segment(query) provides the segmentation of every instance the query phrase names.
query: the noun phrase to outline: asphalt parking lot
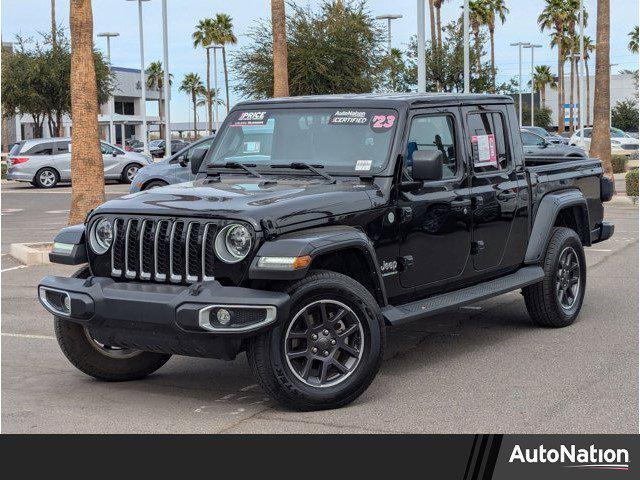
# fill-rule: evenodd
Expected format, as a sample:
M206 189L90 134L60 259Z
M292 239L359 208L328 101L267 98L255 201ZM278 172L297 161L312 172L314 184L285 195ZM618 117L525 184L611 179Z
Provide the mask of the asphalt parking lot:
M53 336L52 318L37 303L35 283L46 274L70 275L75 268L57 265L25 267L7 255L10 243L48 241L66 222L70 200L69 186L48 191L2 182L2 425L3 433L105 432L208 433L353 433L378 432L471 433L475 432L528 433L638 433L638 208L623 198L606 205L606 218L616 224L615 237L588 250L588 289L582 313L575 325L561 330L539 329L530 324L520 294L512 293L466 308L438 320L449 325L446 332L434 333L429 324L416 324L390 331L386 359L376 381L356 402L341 410L301 413L284 410L265 397L253 379L243 354L233 362L173 357L160 371L141 382L101 383L73 369L60 351ZM109 198L126 193L127 186L115 184L106 186Z

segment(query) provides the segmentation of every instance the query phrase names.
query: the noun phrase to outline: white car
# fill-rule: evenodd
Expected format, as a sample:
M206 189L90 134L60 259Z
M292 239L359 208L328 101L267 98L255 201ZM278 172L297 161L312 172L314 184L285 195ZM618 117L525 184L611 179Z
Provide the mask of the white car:
M612 155L623 155L632 158L638 158L638 152L640 143L638 139L630 137L621 130L616 128L611 128L611 151ZM590 147L590 141L593 129L590 127L584 129L584 149L588 151ZM577 130L570 139L569 144L576 146L581 146L580 130Z

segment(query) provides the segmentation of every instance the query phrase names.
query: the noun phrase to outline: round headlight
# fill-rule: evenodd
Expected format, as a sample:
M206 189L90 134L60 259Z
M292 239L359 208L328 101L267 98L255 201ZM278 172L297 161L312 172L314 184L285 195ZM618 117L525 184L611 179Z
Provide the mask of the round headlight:
M92 250L99 255L104 254L110 247L113 241L113 226L110 220L106 219L101 219L93 225L90 235L90 245Z
M236 263L243 260L250 253L252 242L251 234L245 226L238 224L232 224L223 228L218 234L215 241L215 252L218 257L226 263Z

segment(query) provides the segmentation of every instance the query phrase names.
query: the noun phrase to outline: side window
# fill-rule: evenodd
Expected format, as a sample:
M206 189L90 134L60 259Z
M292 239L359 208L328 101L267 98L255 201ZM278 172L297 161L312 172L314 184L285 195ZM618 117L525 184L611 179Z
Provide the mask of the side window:
M112 154L117 151L116 150L116 149L108 144L101 143L100 142L101 152L103 155Z
M209 149L212 143L213 139L209 139L201 143L190 148L183 154L175 160L179 161L183 159L189 162L195 152L199 151L204 149L205 151ZM171 163L177 163L173 162Z
M528 146L534 146L540 144L542 139L536 135L528 132L522 132L522 139L523 145Z
M57 155L58 154L62 154L69 153L69 142L67 141L65 142L56 142Z
M480 112L476 113L470 113L467 117L474 164L474 172L479 173L503 170L509 166L509 157L507 150L503 117L499 112Z
M30 148L25 154L30 155L52 155L54 150L54 143L44 143L36 145Z
M405 172L410 178L413 164L413 153L418 150L428 151L440 150L443 155L443 173L442 178L446 179L455 177L457 172L457 156L455 139L454 118L450 115L425 115L423 116L416 116L412 119L405 158Z

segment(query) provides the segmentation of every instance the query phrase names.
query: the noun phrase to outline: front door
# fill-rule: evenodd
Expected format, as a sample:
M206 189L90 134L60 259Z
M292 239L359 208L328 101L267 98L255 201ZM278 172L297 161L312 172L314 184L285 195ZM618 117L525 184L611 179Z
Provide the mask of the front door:
M472 227L472 240L473 266L476 271L495 270L511 267L521 261L520 255L523 247L526 243L526 183L523 167L514 163L514 147L521 148L521 144L515 137L508 134L512 130L519 135L516 119L510 119L507 107L503 105L498 105L488 108L462 107L467 127L467 146L471 154L471 197L473 204Z
M469 256L471 239L470 225L471 205L468 182L464 166L462 127L458 107L417 110L412 113L409 120L409 130L405 144L403 180L411 180L412 156L416 150L441 150L444 158L442 180L425 182L413 191L400 193L399 203L401 268L400 273L401 285L406 288L427 286L441 282L454 280L462 275Z

